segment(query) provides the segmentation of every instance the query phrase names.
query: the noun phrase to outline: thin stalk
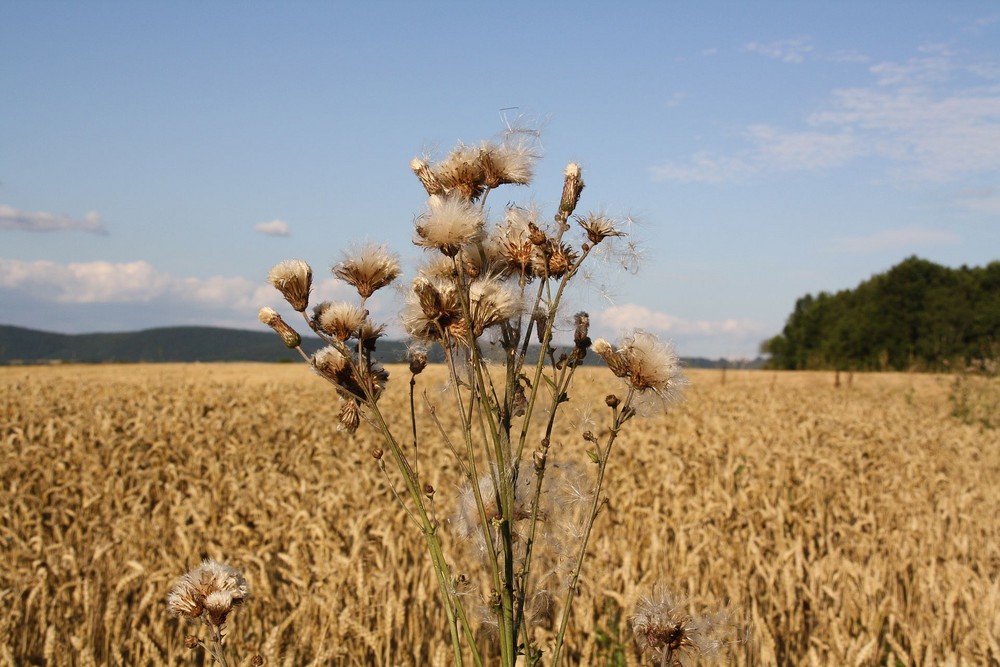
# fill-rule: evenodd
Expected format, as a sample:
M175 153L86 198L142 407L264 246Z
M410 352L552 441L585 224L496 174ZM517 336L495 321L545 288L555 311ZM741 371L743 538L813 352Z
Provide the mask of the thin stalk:
M634 413L631 408L631 403L635 390L630 387L621 411L614 407L613 423L603 453L599 453L600 459L598 469L598 476L590 509L589 519L586 525L579 549L575 566L564 606L553 652L552 667L557 667L569 620L589 540L601 503L601 492L611 450L622 426Z
M527 625L524 621L524 608L529 588L530 566L537 525L542 487L546 465L536 468L536 484L531 509L529 535L525 545L524 569L521 578L521 593L514 623L515 633L519 629L523 630L525 647L529 645L529 634ZM560 401L560 396L568 390L577 366L567 367L563 369L562 375L558 383L542 440L545 453L547 453L558 405Z

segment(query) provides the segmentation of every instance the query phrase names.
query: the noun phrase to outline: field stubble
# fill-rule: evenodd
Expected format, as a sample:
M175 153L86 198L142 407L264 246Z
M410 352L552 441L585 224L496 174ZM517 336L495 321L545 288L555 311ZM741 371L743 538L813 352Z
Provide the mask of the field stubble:
M229 624L231 646L241 657L260 652L270 665L450 664L450 647L434 579L419 533L400 510L369 452L381 442L370 428L349 436L337 430L334 392L301 367L242 364L0 368L0 608L0 665L196 665L204 658L183 647L184 636L196 628L166 614L164 601L172 581L206 556L226 561L244 570L253 598ZM597 522L574 613L568 659L574 664L641 664L626 622L632 605L655 586L666 585L700 607L730 606L753 626L750 640L729 656L738 664L1000 664L1000 438L997 431L957 419L949 412L949 377L921 375L855 375L850 386L833 387L833 374L734 372L694 371L687 400L663 416L632 422L614 451L606 487L609 503ZM588 464L582 431L602 429L604 395L616 387L606 370L583 369L550 457ZM449 515L460 481L440 437L429 431L421 437L420 470L435 488L438 517ZM408 430L404 368L397 367L382 409L397 418L400 436ZM451 539L454 568L476 579L475 565ZM433 401L442 387L442 369L429 369L421 384Z

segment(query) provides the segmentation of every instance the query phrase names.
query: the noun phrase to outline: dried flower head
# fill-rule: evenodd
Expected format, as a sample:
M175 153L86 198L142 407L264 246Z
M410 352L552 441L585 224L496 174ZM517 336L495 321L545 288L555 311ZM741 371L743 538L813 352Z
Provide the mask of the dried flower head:
M301 337L291 326L284 322L280 315L271 308L265 307L259 310L258 316L261 322L270 327L280 336L286 346L291 349L297 348L301 343Z
M469 286L469 313L472 324L472 333L478 337L488 328L508 321L522 311L522 304L517 292L497 278L487 276L476 279Z
M447 157L432 168L433 177L441 187L445 194L451 195L468 202L474 201L480 197L485 189L485 177L478 147L459 144Z
M341 341L357 336L365 322L368 315L367 311L354 304L343 302L331 302L327 301L320 304L314 308L313 320L317 327L326 334Z
M579 257L578 253L571 247L564 243L558 243L552 239L548 239L543 247L534 257L534 271L536 275L554 278L560 278L568 272Z
M685 602L661 586L649 597L644 597L638 602L630 619L634 637L641 652L651 654L657 664L681 667L704 663L718 657L721 649L726 643L726 636L733 628L728 614L699 615L689 613Z
M680 360L672 343L668 341L661 341L654 335L641 331L637 331L625 339L622 347L619 351L626 360L629 371L629 382L639 391L650 390L672 401L680 397L680 391L687 383L680 364Z
M312 354L311 363L316 372L323 377L338 385L342 385L352 382L352 373L350 360L334 346L327 346Z
M338 418L341 427L349 433L354 433L360 425L361 415L360 405L356 399L350 398L342 401L341 409Z
M281 262L273 267L269 273L267 279L269 283L281 292L284 297L295 310L301 312L305 310L308 304L312 281L312 270L308 263L302 260L294 259Z
M520 273L523 279L528 280L533 276L533 265L536 252L536 246L533 242L531 228L536 227L537 210L533 208L525 208L514 206L509 206L506 211L504 223L496 228L492 241L510 269L514 272Z
M247 584L241 573L230 566L207 558L203 563L181 577L172 589L167 598L167 608L171 614L193 618L198 618L205 614L204 621L219 628L224 624L229 613L246 599L249 593Z
M614 220L606 216L592 213L585 216L578 216L576 220L580 227L585 231L589 241L594 245L598 244L606 238L624 236L626 233L618 229Z
M446 331L456 333L464 326L462 312L456 287L452 281L441 279L432 279L422 275L414 279L411 291L407 295L406 302L401 315L403 327L411 337L419 341L431 342L441 340Z
M480 161L482 166L484 183L488 188L495 188L504 184L515 184L524 185L529 184L533 176L534 163L537 156L526 143L516 143L505 142L497 145L491 142L483 142L480 146Z
M370 352L374 350L378 339L384 336L386 328L384 324L376 324L367 318L362 324L356 335L364 350Z
M400 264L397 256L387 250L385 245L367 244L359 250L346 254L343 260L332 267L332 274L355 287L362 298L368 298L377 290L392 283L400 273Z
M636 391L656 396L664 407L679 400L682 390L687 384L679 359L672 344L661 341L654 335L641 331L637 331L627 337L616 351L604 338L593 341L592 348L594 352L601 356L615 375L624 378Z
M454 257L463 245L476 242L481 239L484 224L483 211L469 202L457 197L449 196L431 196L428 201L428 210L416 221L416 236L413 243L421 247L439 250L448 257Z

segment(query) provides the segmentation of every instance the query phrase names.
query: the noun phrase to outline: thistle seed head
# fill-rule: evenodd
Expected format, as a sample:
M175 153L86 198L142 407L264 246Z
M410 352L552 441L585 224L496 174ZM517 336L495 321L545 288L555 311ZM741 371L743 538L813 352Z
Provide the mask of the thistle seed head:
M349 359L336 348L332 346L327 346L314 353L311 359L311 364L317 373L338 385L343 385L351 380L352 376Z
M459 144L447 157L432 168L434 178L446 194L454 196L468 202L476 201L482 194L486 187L484 171L478 147Z
M208 622L219 628L224 624L229 613L246 599L249 594L247 583L240 572L230 566L207 558L202 564L182 576L172 588L167 598L167 608L172 615L198 618L205 614Z
M294 259L284 261L274 266L269 273L267 279L269 283L277 289L295 310L301 312L305 310L308 304L312 281L312 274L311 267L303 260Z
M440 340L443 332L462 319L461 305L453 282L440 279L429 279L423 276L419 276L413 280L412 290L408 293L401 317L404 328L410 336L419 341L431 342Z
M683 667L704 663L718 657L720 649L726 644L725 638L734 628L728 614L722 613L704 616L689 613L685 602L664 588L659 588L649 597L644 597L637 603L630 619L634 637L641 652L650 654L658 664L674 665Z
M368 315L367 311L356 305L344 302L332 302L326 301L316 306L313 311L313 320L317 327L328 335L341 341L358 336L360 331L365 323Z
M449 257L454 257L464 245L481 240L484 225L483 212L468 201L452 196L431 196L428 201L428 209L416 222L414 244L421 247L438 250Z
M546 276L552 278L560 278L570 270L579 256L570 246L564 243L558 243L550 238L540 252L537 252L534 257L534 274L541 276Z
M367 244L360 249L345 255L341 262L333 266L331 270L335 276L355 287L362 298L368 298L376 291L392 283L400 275L400 264L397 256L387 250L385 245Z
M618 230L614 220L606 216L591 213L585 216L577 216L576 221L585 232L589 241L594 245L598 244L606 238L625 236L625 232Z
M680 360L672 344L668 341L661 341L654 335L641 331L637 331L625 339L619 352L624 359L628 370L629 383L640 392L649 391L656 393L668 403L676 402L680 397L680 391L688 384L681 367Z
M517 292L497 278L488 276L474 280L469 287L469 312L472 322L472 333L478 338L487 328L507 322L521 312L522 305Z
M529 184L533 176L534 163L538 156L524 143L514 144L506 142L499 144L488 142L482 142L480 146L480 160L483 171L483 179L486 186L490 188L495 188L504 184L512 184L525 185Z

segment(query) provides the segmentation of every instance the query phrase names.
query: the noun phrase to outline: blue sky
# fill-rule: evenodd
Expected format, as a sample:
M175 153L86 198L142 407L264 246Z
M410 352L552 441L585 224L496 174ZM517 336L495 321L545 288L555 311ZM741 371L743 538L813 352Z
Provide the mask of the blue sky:
M609 257L573 296L569 308L590 310L596 334L609 337L638 326L674 340L682 356L753 357L761 340L779 332L799 295L848 288L913 254L947 265L981 265L1000 258L1000 5L996 2L805 2L491 3L74 3L0 1L0 322L62 332L119 331L182 323L259 329L256 310L282 301L263 280L273 263L296 256L314 264L318 298L350 297L325 271L347 247L366 241L387 242L400 254L410 277L421 254L411 243L414 217L424 208L423 190L407 166L413 157L497 136L509 125L541 129L535 184L490 195L494 218L508 201L537 204L548 216L558 201L564 164L579 161L587 186L579 207L627 218L643 259L638 271L620 272ZM398 294L373 299L373 313L391 323Z

